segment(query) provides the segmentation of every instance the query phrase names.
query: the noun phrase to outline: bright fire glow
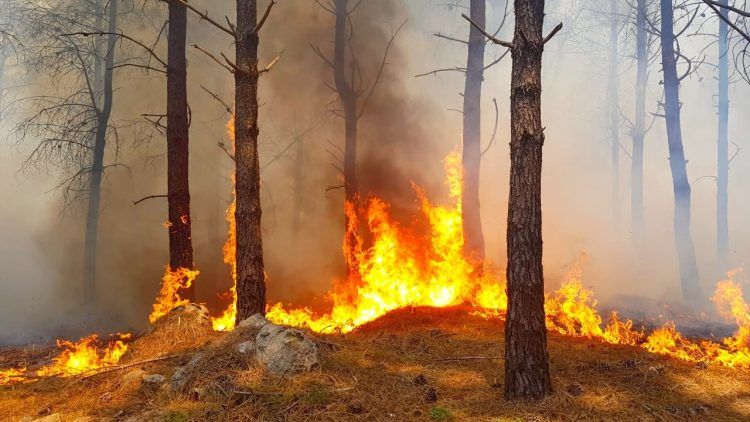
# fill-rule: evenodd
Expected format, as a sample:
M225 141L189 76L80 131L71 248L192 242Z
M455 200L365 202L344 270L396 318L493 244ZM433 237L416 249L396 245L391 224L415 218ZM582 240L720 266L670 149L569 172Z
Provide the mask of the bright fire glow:
M177 307L189 304L189 300L180 297L179 291L190 287L195 279L198 275L200 271L183 268L179 268L173 271L167 265L162 281L161 289L153 306L153 310L149 316L149 321L153 323Z

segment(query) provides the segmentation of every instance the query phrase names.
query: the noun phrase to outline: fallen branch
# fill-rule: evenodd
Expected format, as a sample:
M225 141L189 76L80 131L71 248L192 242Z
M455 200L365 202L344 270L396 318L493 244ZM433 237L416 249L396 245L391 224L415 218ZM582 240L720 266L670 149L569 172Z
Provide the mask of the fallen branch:
M166 355L154 358L143 360L121 365L111 367L96 371L95 373L85 376L84 375L84 380L98 375L132 367L137 366L143 364L155 362L180 357L181 355L174 354L170 355Z
M440 358L433 361L438 362L455 361L474 360L487 360L504 359L504 356L460 356L458 357Z

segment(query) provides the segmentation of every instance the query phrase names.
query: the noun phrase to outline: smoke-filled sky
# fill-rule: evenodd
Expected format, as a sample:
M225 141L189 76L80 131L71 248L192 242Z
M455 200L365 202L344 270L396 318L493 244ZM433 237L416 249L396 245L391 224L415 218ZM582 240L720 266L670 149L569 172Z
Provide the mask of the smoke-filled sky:
M113 120L119 125L119 152L110 143L106 159L128 165L108 170L100 222L99 283L107 318L93 317L76 306L81 276L84 205L79 201L63 207L61 190L55 188L64 176L54 169L22 169L24 160L39 140L29 136L20 142L12 127L32 111L16 100L59 89L46 74L29 72L12 56L3 73L3 105L12 104L3 116L0 156L0 192L6 203L0 209L0 264L0 343L94 328L113 330L143 327L167 260L166 201L156 198L133 205L141 197L166 193L166 147L164 139L144 124L141 114L165 112L165 81L161 74L128 67L116 70ZM672 226L673 197L664 123L659 117L645 139L645 200L646 250L634 253L629 221L630 139L624 120L620 132L620 189L613 204L607 113L607 26L593 10L608 2L588 2L585 10L574 0L548 1L547 28L563 21L564 29L546 47L543 69L543 122L545 129L543 200L546 283L554 288L581 251L590 257L584 280L603 300L616 294L639 295L668 300L678 299L679 284ZM341 276L342 190L326 189L340 184L333 156L343 144L343 121L336 115L339 107L332 85L332 72L310 47L332 54L333 17L310 0L281 0L275 7L261 35L261 65L284 51L283 57L261 81L261 150L264 241L270 301L305 303L325 293L334 278ZM463 73L449 71L418 78L415 74L466 65L465 45L434 36L435 32L466 39L470 26L460 16L467 1L409 0L374 0L363 2L353 15L354 45L368 82L374 79L390 34L406 20L387 58L387 65L359 126L359 174L361 189L391 201L395 214L408 222L417 207L411 181L425 188L428 196L438 202L447 200L447 189L443 182L442 158L460 145ZM227 229L223 214L232 197L232 163L217 143L230 144L225 130L229 114L203 88L232 103L233 76L196 49L188 47L188 85L192 117L190 153L193 236L198 270L197 293L200 300L218 307L232 279L220 255ZM692 227L703 285L708 289L716 279L715 236L716 184L709 176L716 175L716 77L713 66L705 65L681 83L683 138L693 190ZM488 145L496 116L491 100L496 98L499 110L496 140L482 159L481 206L488 258L504 267L509 161L509 107L510 55L485 72L482 103L483 145ZM750 251L750 198L745 194L750 178L750 156L742 149L731 164L729 196L731 265L743 266ZM632 29L627 21L621 27L619 80L621 113L633 119L635 69ZM166 17L165 8L151 4L141 10L139 4L120 20L120 30L151 44ZM730 140L744 147L750 103L747 84L739 80L730 87ZM190 15L187 44L231 56L234 47L223 33ZM684 51L716 63L716 47L710 37L698 36L680 42ZM655 56L649 75L647 110L654 111L661 94L659 59ZM234 16L232 0L190 2L215 17ZM506 9L505 0L488 0L487 27L496 29ZM139 61L143 51L125 41L117 46L117 55ZM505 52L501 47L488 44L485 61L490 62ZM512 37L512 14L498 34L502 39ZM702 31L715 33L718 23L709 15ZM295 206L299 206L299 228L294 223ZM165 56L164 39L155 50ZM613 205L620 209L620 219L615 222Z

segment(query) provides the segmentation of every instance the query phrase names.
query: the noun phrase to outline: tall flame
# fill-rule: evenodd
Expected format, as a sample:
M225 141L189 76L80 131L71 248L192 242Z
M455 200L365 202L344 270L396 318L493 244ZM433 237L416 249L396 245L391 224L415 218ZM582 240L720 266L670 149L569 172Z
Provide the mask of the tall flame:
M236 271L236 223L235 218L236 202L235 179L233 174L232 179L233 200L226 212L226 220L229 227L227 239L223 247L223 261L231 267L233 284L229 292L229 296L231 296L231 302L219 317L212 318L212 326L215 331L230 331L234 329L236 316L236 282L237 278ZM227 132L234 150L235 128L235 123L233 114L227 122Z
M179 291L190 287L195 279L198 275L200 271L184 268L180 268L173 270L167 265L162 281L161 289L153 306L153 310L149 316L149 321L153 323L177 307L187 305L190 301L180 297Z

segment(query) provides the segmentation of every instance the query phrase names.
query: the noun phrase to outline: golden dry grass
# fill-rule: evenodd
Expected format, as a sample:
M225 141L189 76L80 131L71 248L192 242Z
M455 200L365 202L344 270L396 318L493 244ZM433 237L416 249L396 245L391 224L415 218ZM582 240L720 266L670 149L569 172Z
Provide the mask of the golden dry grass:
M651 354L640 348L608 345L595 341L550 334L549 348L555 394L539 403L509 403L502 399L503 322L472 317L463 309L404 309L388 315L348 335L319 336L323 359L322 370L285 380L268 377L254 362L236 353L236 344L255 334L251 331L221 334L207 333L190 337L191 347L179 346L183 351L176 358L136 366L147 372L170 376L178 367L187 363L197 352L202 354L180 392L166 387L145 388L137 382L125 382L129 368L90 377L48 380L0 389L0 414L4 420L18 421L25 416L59 412L66 421L81 416L121 420L201 421L206 420L376 421L433 420L511 421L600 420L604 421L675 420L750 420L750 372L714 366L706 368ZM150 339L159 329L131 344L130 361L176 352L165 346L171 336L177 344L180 330L190 329L184 324L176 330L173 319L161 340Z

